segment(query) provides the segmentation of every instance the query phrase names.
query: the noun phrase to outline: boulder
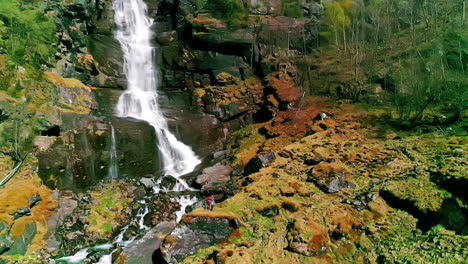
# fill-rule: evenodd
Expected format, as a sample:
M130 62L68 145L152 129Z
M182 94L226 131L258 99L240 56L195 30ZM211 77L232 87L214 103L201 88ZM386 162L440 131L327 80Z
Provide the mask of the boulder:
M210 14L204 13L197 16L189 21L192 27L192 38L191 45L198 49L216 51L225 54L231 54L241 56L247 56L254 40L254 34L252 30L247 28L242 28L238 29L228 28L226 24L222 21L211 17Z
M260 169L265 167L272 162L275 158L275 154L273 152L269 152L267 153L263 153L258 155L249 161L246 165L244 169L244 176L247 176L253 173L260 171Z
M156 185L153 179L151 178L141 178L139 182L147 189L152 189L155 185L156 187Z
M112 35L110 36L95 34L89 37L89 50L97 65L98 75L91 79L91 84L97 86L101 87L124 88L126 87L126 78L123 72L123 55L120 44Z
M232 231L231 221L236 218L230 215L218 214L208 211L206 215L203 210L197 210L189 214L184 215L181 222L175 230L164 241L162 245L162 252L168 262L179 263L188 256L195 254L198 249L209 247L224 240L229 237Z
M205 168L199 176L197 177L196 182L197 184L201 185L201 189L202 193L208 193L210 194L223 192L231 186L231 179L230 175L233 169L230 166L219 163L211 167Z
M41 96L50 97L48 100L54 101L57 107L64 112L73 112L79 114L88 114L92 110L97 109L97 102L93 94L91 87L85 85L79 80L72 78L64 78L61 76L51 72L44 72L43 77L44 81L47 82L51 89L46 92L49 94L41 94Z
M117 258L115 263L120 264L128 263L149 264L153 264L152 258L155 251L158 251L164 237L170 234L174 229L176 225L175 222L161 222L155 227L150 230L140 239L134 241L124 248L121 254Z
M30 245L37 232L36 224L37 223L34 222L27 224L25 226L24 232L20 235L16 237L11 238L11 245L8 251L5 252L4 255L24 255L27 251L28 246Z

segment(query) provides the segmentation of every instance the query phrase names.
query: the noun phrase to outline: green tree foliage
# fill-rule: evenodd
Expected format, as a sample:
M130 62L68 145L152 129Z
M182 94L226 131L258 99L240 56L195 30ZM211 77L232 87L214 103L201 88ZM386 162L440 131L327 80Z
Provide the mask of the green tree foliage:
M438 122L452 122L461 120L463 111L468 103L468 76L465 69L468 65L468 32L464 31L453 30L440 37L429 46L420 46L418 50L419 56L413 56L406 58L400 60L399 66L395 69L395 75L397 80L397 89L394 94L394 102L399 114L400 118L406 120L411 120L413 124L421 118L424 111L431 108L441 114L442 119Z
M234 27L243 27L247 25L249 17L249 12L247 4L242 0L208 0L206 5L206 9L212 12L214 16L227 22L229 26Z
M50 65L56 49L54 45L58 42L55 35L56 25L53 17L48 15L45 9L48 4L43 1L13 0L0 0L0 90L4 90L11 96L17 98L23 95L22 91L25 86L34 87L36 81L40 79L42 65ZM32 139L40 131L44 129L44 119L28 110L28 102L12 103L5 101L0 101L0 152L11 156L17 161L22 160L32 149Z
M329 44L333 44L339 49L322 49L327 53L337 57L339 71L335 79L346 84L352 82L357 89L359 97L366 94L368 87L376 87L376 82L386 89L385 96L380 98L385 103L392 103L400 119L413 126L425 121L440 125L463 121L468 103L468 30L466 18L466 1L462 0L447 1L443 0L367 0L360 1L348 0L337 0L325 4L322 20L323 31L321 35ZM352 95L347 91L344 97L351 99ZM386 85L386 80L391 80L391 85ZM351 81L350 76L355 76Z
M24 65L28 64L32 66L38 67L42 64L47 64L55 51L53 45L56 41L55 33L56 31L56 26L52 17L46 15L44 9L35 4L20 4L15 0L0 0L0 26L3 24L3 29L0 27L0 33L4 42L4 46L9 57L9 60L18 65Z
M350 25L349 8L351 8L352 3L348 0L342 0L325 4L324 8L324 12L322 20L322 24L327 28L327 31L322 32L321 34L327 41L332 42L333 37L336 45L339 45L339 39L341 34L343 37L343 43L345 43L346 39L344 36L346 28Z
M27 111L27 104L11 104L4 102L0 102L0 152L12 156L17 161L24 159L26 155L32 151L32 140L35 135L39 133L39 131L45 129L44 120Z
M300 1L298 0L282 0L282 14L285 16L296 18L302 18L304 14L303 7Z

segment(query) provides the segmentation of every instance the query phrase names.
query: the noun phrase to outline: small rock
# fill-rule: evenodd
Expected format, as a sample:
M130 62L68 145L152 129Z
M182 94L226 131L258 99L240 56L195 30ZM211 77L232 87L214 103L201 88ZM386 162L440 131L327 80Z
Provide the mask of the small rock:
M226 155L226 151L219 151L214 153L213 154L213 158L216 159L224 158Z
M253 173L260 171L260 169L265 167L269 164L272 163L275 158L275 153L271 152L267 152L269 153L263 153L252 159L247 163L244 169L244 176L247 176Z
M41 201L41 198L39 194L36 195L28 198L29 203L30 201L30 206L29 206L30 208L34 207L37 203Z
M141 178L139 182L144 185L146 189L152 189L155 185L156 187L156 185L152 178Z
M15 213L9 215L15 216L14 217L14 219L17 219L24 216L28 216L32 213L31 212L29 208L22 208L18 209Z
M456 155L463 155L464 151L464 150L460 148L457 148L453 150L453 153Z
M275 216L279 214L279 210L278 206L274 205L272 206L260 209L258 211L262 216L269 217Z

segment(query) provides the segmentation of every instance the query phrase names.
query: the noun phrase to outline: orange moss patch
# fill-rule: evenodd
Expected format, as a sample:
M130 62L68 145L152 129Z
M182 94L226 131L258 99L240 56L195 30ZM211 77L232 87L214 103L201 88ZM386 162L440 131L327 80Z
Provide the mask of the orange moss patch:
M342 234L352 241L356 241L358 239L359 235L356 228L362 225L360 221L355 217L356 212L351 208L346 208L341 205L337 205L330 207L324 218L327 219L327 227L330 232L334 232L338 234Z
M346 179L350 178L349 177L349 172L348 174L349 169L345 164L339 163L335 163L321 162L313 168L313 174L315 177L322 178L326 178L330 177L331 174L336 175L334 174L341 175L346 175Z
M93 56L90 54L81 54L81 53L77 55L77 62L89 71L93 71L95 62Z
M33 222L42 223L52 212L56 205L56 201L53 199L51 191L44 186L39 184L36 180L16 180L6 185L0 194L0 221L4 221L13 226L11 233L14 237L22 235L24 231L25 226ZM21 208L28 208L30 204L27 199L36 195L41 196L41 201L31 209L31 216L27 216L14 220L12 215L8 215L14 213Z
M191 21L193 26L197 27L200 29L208 30L213 29L219 29L226 28L226 25L220 20L212 18L209 15L205 14L198 14L198 16L197 17L192 19Z
M63 78L63 77L51 72L44 72L43 74L43 78L57 86L61 85L67 88L71 88L73 87L85 89L89 91L92 89L88 86L84 85L80 80L72 78Z
M202 208L197 208L197 209L189 213L182 216L181 222L186 223L190 223L197 218L201 217L214 218L222 218L231 220L237 218L235 214L234 213L218 212L216 210L212 211L206 210Z
M294 103L300 98L301 94L299 90L295 85L293 79L288 75L282 72L277 73L273 73L266 77L267 82L269 87L275 90L280 100L285 102Z
M33 252L42 249L45 245L44 237L47 233L47 227L46 220L52 213L56 206L56 202L51 191L46 186L42 185L41 181L36 172L36 159L31 157L24 161L23 166L19 169L15 175L0 191L0 221L4 222L11 228L10 233L12 237L17 237L23 235L26 226L34 222L36 225L36 234L28 248L28 252ZM30 215L21 217L15 220L11 214L13 214L22 208L30 208L30 203L29 198L37 195L42 199L32 207ZM10 228L6 228L2 234L4 234Z

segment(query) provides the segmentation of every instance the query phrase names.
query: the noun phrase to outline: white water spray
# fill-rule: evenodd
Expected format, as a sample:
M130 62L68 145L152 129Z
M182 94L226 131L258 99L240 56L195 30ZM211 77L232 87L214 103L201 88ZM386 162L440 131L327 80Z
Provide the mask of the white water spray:
M116 39L120 42L124 56L124 71L126 75L128 83L127 90L120 96L117 107L117 115L121 117L132 117L140 120L144 120L154 127L158 139L165 175L170 175L177 178L182 175L192 172L201 161L189 147L178 140L169 130L167 122L158 104L157 82L154 65L154 53L155 49L151 44L151 40L153 36L151 29L154 21L147 16L147 7L143 0L115 0L113 4L113 8L115 12L115 22L118 28L115 35Z
M118 177L119 172L118 171L118 162L116 141L115 130L113 126L111 124L111 139L110 158L110 162L109 166L108 175L111 180L116 180Z

